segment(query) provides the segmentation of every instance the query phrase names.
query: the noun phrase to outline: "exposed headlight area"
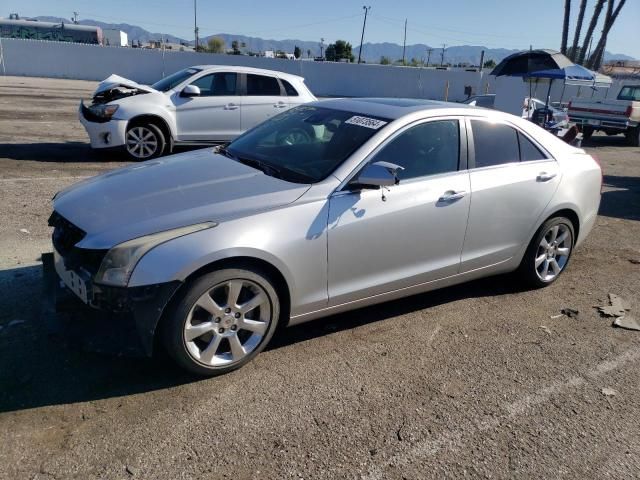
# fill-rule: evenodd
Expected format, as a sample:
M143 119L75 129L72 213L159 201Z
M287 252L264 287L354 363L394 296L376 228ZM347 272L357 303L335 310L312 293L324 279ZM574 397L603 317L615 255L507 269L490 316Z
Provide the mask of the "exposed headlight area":
M108 122L116 112L120 105L112 104L94 104L88 107L86 107L82 102L81 107L82 113L86 120L93 122L100 123Z
M95 277L96 283L105 285L123 287L127 286L132 273L139 260L148 252L155 247L170 240L203 230L217 226L217 222L206 222L202 223L160 232L144 236L124 242L110 249L105 256Z

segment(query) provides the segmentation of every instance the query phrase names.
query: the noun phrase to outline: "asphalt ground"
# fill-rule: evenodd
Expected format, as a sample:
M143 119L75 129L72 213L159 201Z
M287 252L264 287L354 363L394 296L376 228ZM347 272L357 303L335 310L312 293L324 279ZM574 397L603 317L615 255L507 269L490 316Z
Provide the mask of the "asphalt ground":
M79 180L128 163L119 156L94 154L76 117L79 98L89 96L96 83L65 80L0 77L0 456L0 479L340 478L391 479L454 478L640 478L640 332L612 328L610 319L601 318L594 306L606 303L609 292L621 295L630 305L629 315L640 316L640 149L625 146L623 137L596 136L584 147L601 160L604 173L602 203L597 225L558 282L543 290L521 290L509 276L499 276L347 313L284 330L256 360L237 372L204 381L184 374L166 360L130 358L92 351L59 328L59 319L46 305L50 294L43 286L40 253L50 251L48 221L53 193ZM580 311L577 319L559 314L564 307ZM90 323L80 320L70 326L80 332Z

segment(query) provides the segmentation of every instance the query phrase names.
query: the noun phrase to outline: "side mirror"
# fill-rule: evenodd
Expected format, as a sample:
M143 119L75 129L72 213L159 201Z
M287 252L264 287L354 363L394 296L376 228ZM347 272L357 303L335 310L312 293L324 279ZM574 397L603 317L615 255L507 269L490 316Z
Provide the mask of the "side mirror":
M196 97L201 95L201 93L200 88L194 85L186 85L180 93L181 98L182 97Z
M403 167L387 162L381 162L383 161L369 164L363 169L355 180L355 183L364 187L374 188L392 186L398 184L399 180L397 176L397 171L405 169Z

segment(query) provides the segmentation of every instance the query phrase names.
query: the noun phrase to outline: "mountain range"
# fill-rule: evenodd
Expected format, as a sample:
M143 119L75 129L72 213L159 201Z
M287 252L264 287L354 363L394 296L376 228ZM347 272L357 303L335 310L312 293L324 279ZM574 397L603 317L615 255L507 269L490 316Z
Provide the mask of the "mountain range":
M307 56L308 52L313 56L320 56L320 42L293 39L279 40L273 40L226 33L221 33L201 38L200 42L204 44L211 38L215 36L224 39L226 47L230 49L232 41L236 40L244 44L243 51L262 52L268 50L292 52L297 45L302 51L303 56ZM457 64L462 63L476 65L480 62L481 51L485 51L485 61L491 59L497 63L507 56L520 50L504 48L488 48L483 46L461 45L448 47L444 55L444 63ZM140 41L143 45L152 40L163 40L171 43L193 45L195 41L183 39L170 34L150 32L138 26L123 23L116 24L87 19L77 22L83 25L97 26L101 28L116 29L126 32L130 42ZM369 63L378 63L383 56L393 61L402 59L403 46L393 43L367 43L363 45L362 58ZM426 61L431 50L429 61L431 65L440 64L442 49L433 47L423 44L406 45L405 57L408 62L413 58L419 61ZM605 61L612 60L635 60L628 55L605 52ZM41 16L33 18L41 21L70 23L69 20L59 17ZM357 57L359 50L359 46L354 46L353 53Z

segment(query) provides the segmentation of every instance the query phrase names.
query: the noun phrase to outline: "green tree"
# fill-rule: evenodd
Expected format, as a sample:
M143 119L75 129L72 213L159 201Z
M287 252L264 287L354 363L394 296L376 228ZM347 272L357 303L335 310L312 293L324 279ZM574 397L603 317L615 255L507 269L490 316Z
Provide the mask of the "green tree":
M225 42L223 38L215 36L217 37L213 37L208 40L208 51L212 53L224 53L225 49Z
M301 57L302 52L300 48L296 45L294 48L294 52L293 53L295 58L298 59Z
M495 68L496 64L495 60L491 59L488 60L483 63L483 68L487 68L487 69L491 68Z
M338 40L334 43L328 45L325 51L325 56L328 61L339 61L343 59L353 62L355 58L352 52L352 45L344 40Z
M381 56L380 60L380 64L383 65L388 65L392 63L391 59L390 58L385 56Z
M307 51L307 57L310 58L311 56L311 51L309 48Z
M232 43L232 51L233 55L240 55L241 53L240 46L240 42L236 41L238 40L233 40Z

